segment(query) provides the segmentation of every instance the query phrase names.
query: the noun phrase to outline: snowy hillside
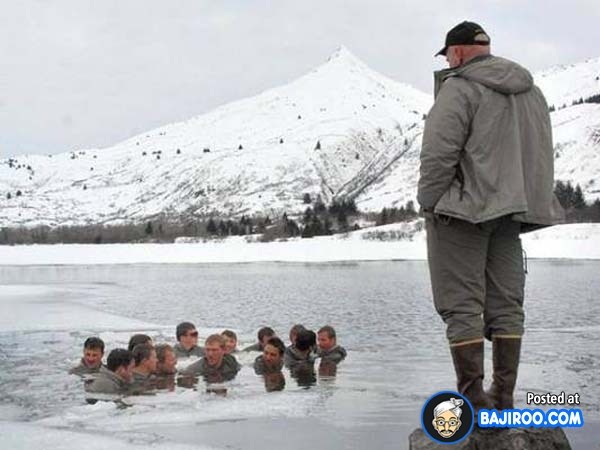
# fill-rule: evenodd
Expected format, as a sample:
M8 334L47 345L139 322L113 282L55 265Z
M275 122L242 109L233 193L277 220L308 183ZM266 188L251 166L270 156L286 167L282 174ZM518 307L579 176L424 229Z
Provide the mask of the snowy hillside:
M587 201L591 201L600 198L600 104L584 104L567 107L552 113L553 134L555 150L555 178L566 181L570 181L581 186Z
M215 214L221 217L258 213L275 216L302 212L306 207L302 198L307 192L313 200L320 195L326 203L337 197L352 197L361 210L379 211L382 207L399 206L415 198L423 118L432 104L431 96L377 74L342 46L321 66L290 84L269 90L257 96L225 105L203 115L141 134L109 148L79 150L52 156L31 155L0 161L0 226L60 225L140 221L160 214L205 216ZM567 105L552 113L556 156L556 178L580 184L588 201L600 196L600 104L571 105L573 101L600 93L600 57L578 64L555 67L533 75L552 105Z
M564 105L569 106L575 101L587 98L594 95L600 94L600 58L593 58L577 64L555 66L535 74L536 84L541 88L545 95L548 103L558 109Z
M299 79L285 86L267 91L257 96L220 107L209 113L183 122L169 125L135 137L109 148L70 152L58 155L18 157L15 161L1 161L0 169L0 223L9 225L105 223L144 219L160 213L205 215L217 211L222 215L238 215L258 212L272 214L300 212L307 206L302 203L303 194L321 195L326 202L337 194L357 196L380 177L396 161L411 154L411 171L414 175L423 118L431 102L430 97L411 87L392 81L373 71L343 47L335 52L326 63ZM401 188L400 197L408 200L412 194L411 184Z
M552 120L555 151L555 178L581 185L587 200L590 201L600 197L600 103L572 104L600 94L600 58L595 58L576 64L556 66L534 74L536 84L542 89L549 105L554 106L556 110L551 114Z

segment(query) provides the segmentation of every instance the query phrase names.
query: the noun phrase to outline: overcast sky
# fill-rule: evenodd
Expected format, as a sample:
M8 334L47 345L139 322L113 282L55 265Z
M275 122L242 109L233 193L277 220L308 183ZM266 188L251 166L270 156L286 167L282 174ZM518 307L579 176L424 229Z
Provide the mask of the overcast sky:
M204 113L221 104L255 94L296 79L324 61L341 44L374 69L390 77L430 92L433 69L442 67L444 59L431 56L442 47L446 30L465 19L479 22L491 36L493 53L512 58L533 70L600 56L600 1L497 1L301 0L138 0L22 0L2 2L0 18L0 158L26 153L55 153L78 148L106 147L148 129Z

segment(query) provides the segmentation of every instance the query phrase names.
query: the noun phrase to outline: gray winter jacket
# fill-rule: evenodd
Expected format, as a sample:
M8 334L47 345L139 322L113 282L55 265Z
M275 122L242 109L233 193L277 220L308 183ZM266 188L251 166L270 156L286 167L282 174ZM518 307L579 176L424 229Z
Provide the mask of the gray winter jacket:
M84 388L87 393L108 394L126 394L130 385L129 383L114 372L111 371L105 367L101 367L93 380L85 384Z
M479 223L507 215L522 223L522 232L564 221L564 213L554 194L554 157L551 126L547 103L529 72L518 64L496 56L478 57L459 67L437 73L439 92L426 120L421 155L420 179L418 185L418 201L424 210L455 217L474 223Z

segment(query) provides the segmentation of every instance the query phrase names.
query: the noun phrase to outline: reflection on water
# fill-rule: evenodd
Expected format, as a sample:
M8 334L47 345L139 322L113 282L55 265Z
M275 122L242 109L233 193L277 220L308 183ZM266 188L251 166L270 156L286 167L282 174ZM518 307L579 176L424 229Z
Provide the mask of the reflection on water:
M91 432L108 428L125 439L151 432L155 439L170 439L180 442L206 442L219 446L235 446L239 438L221 430L223 421L236 420L236 429L247 433L244 448L263 448L269 432L295 447L287 438L303 434L308 423L312 434L299 448L309 444L319 448L402 448L409 432L418 425L422 402L436 391L454 388L453 372L442 325L432 306L427 268L425 262L383 262L375 263L311 264L154 265L74 267L0 267L0 284L41 285L29 294L43 312L52 285L51 299L93 314L98 311L157 325L141 330L151 335L155 342L174 342L174 325L188 318L207 333L227 328L235 329L242 343L253 343L257 329L268 324L285 338L291 325L299 322L314 329L329 323L337 329L339 343L348 350L348 358L338 366L317 362L296 372L256 376L251 366L256 354L239 356L243 368L235 379L216 388L200 384L193 390L182 387L150 397L127 399L134 406L124 410L86 405L79 379L65 375L69 367L79 359L82 343L89 334L99 334L110 348L125 346L134 329L93 329L87 316L83 328L76 319L57 332L38 330L30 323L20 331L0 331L0 398L11 408L10 417ZM600 302L596 301L600 286L600 262L530 262L527 284L526 328L516 401L522 407L527 391L580 393L586 423L600 422ZM265 418L283 425L274 429ZM23 321L36 321L35 317L23 317ZM204 424L201 435L197 424Z

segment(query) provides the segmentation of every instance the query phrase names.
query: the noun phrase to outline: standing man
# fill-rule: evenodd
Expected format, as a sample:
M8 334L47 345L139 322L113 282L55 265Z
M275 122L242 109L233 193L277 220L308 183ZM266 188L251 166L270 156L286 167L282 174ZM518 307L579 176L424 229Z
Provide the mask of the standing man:
M463 22L448 31L444 48L436 55L444 55L451 68L435 73L435 102L426 119L422 148L418 198L426 222L429 266L435 307L447 326L447 334L457 378L458 391L468 397L475 409L494 407L500 409L512 408L524 322L523 304L525 278L520 233L562 222L564 214L554 194L554 155L548 106L539 88L534 85L531 74L518 64L490 54L490 38L480 25L472 22ZM489 394L482 390L484 337L493 341L493 382Z

